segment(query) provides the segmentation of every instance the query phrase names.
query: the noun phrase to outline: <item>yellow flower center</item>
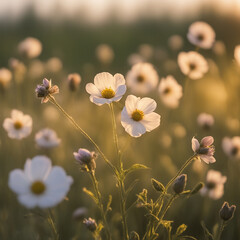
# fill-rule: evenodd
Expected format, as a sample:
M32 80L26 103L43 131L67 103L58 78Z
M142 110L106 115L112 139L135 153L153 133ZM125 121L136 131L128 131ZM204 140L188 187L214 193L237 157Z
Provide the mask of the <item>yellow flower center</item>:
M143 119L144 115L143 111L136 109L132 114L132 119L135 121L139 121Z
M144 82L145 78L144 76L140 74L140 75L137 76L137 82L141 83Z
M39 195L43 193L44 192L46 188L43 182L39 181L36 181L32 183L31 188L32 193L36 194L34 195Z
M18 121L17 120L14 124L14 128L18 130L22 128L23 126L22 122Z
M163 94L169 94L171 91L171 89L167 87L167 88L164 89Z
M115 92L110 88L107 88L103 90L102 91L101 93L103 98L109 99L114 97L115 96Z

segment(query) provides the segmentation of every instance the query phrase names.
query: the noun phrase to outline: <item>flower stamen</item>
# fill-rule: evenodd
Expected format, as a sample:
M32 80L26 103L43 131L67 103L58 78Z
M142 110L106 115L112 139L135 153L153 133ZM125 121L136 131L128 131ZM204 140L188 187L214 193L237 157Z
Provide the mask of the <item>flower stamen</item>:
M136 109L132 114L132 116L131 116L134 121L139 121L143 119L144 115L143 111Z
M22 122L18 121L17 120L14 124L14 128L17 130L21 129L23 126Z
M115 92L110 88L107 88L103 90L102 91L101 93L103 98L109 99L114 97L115 96Z
M33 182L31 186L31 190L33 194L38 195L42 194L45 190L46 188L43 182L39 181L34 181L36 182Z

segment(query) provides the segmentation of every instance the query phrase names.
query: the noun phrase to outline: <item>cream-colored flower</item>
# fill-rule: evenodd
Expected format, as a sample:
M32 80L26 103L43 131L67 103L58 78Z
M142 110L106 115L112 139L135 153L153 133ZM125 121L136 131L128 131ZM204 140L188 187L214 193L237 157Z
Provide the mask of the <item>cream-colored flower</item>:
M158 90L160 94L160 97L162 101L167 107L172 108L177 108L179 104L179 100L181 99L182 95L182 86L179 84L177 82L173 76L170 75L165 78L162 78L159 85Z
M234 57L238 65L240 65L240 45L237 45L234 50Z
M202 113L198 115L197 120L198 125L204 129L208 130L209 129L213 126L214 122L214 117L210 114L204 113Z
M96 55L99 61L104 64L109 64L113 61L114 57L114 52L111 46L110 46L106 44L103 44L99 45L96 49Z
M160 115L154 112L152 112L156 109L157 105L155 101L153 99L149 98L142 98L142 99L133 95L129 95L126 100L125 102L125 106L122 111L121 116L121 122L122 126L126 129L124 130L133 137L139 137L146 132L149 132L156 128L160 125Z
M155 89L157 85L159 80L158 75L152 64L148 63L138 63L133 66L129 72L128 71L126 78L128 88L129 87L133 93L142 94L146 94Z
M188 52L180 52L178 56L178 64L183 74L194 80L195 80L199 79L203 77L205 73L207 73L209 68L208 65L208 64L204 57L200 54L196 52L192 51Z
M116 102L120 100L125 93L126 91L125 79L124 79L123 75L117 73L114 76L107 72L104 72L97 74L94 79L94 84L89 82L86 86L86 90L90 95L90 101L100 106L106 103L109 104L112 102L116 101Z
M172 35L168 40L168 44L170 48L174 51L180 50L183 46L183 38L179 35Z
M226 137L224 137L222 141L222 147L225 153L228 157L236 159L240 159L240 137L238 136L236 136L232 138Z
M19 43L18 48L19 53L23 56L29 58L33 58L37 57L41 54L42 50L42 46L41 42L37 39L35 38L29 37L23 40L23 41Z
M51 57L53 58L49 58L46 63L46 67L47 71L51 72L52 73L56 73L60 71L61 71L62 67L63 69L63 64L60 58L56 57Z
M200 191L200 192L203 196L207 195L211 198L215 200L219 199L223 196L224 192L224 184L227 180L227 177L222 175L221 172L213 170L209 170L206 177L206 181L205 185Z
M51 148L56 147L60 144L61 140L57 137L57 135L55 131L51 129L45 128L36 133L35 137L35 141L37 145L38 146L42 148Z
M51 160L44 156L35 156L32 160L28 159L25 164L24 170L16 169L10 172L9 176L9 180L8 184L11 190L15 192L18 196L18 199L21 204L28 208L40 207L41 208L49 208L54 206L61 202L65 197L68 192L73 181L72 177L66 175L66 173L62 167L58 166L52 167Z
M32 131L32 118L28 115L24 115L23 112L16 110L12 110L11 114L11 118L6 118L3 123L3 128L8 132L8 136L13 139L19 139L19 140L26 137L30 135Z
M2 87L4 88L8 87L10 82L12 78L12 73L6 68L1 68L0 71L0 87Z
M190 25L189 30L187 35L188 39L192 44L205 49L210 49L215 41L215 33L212 27L208 24L204 22L195 22Z

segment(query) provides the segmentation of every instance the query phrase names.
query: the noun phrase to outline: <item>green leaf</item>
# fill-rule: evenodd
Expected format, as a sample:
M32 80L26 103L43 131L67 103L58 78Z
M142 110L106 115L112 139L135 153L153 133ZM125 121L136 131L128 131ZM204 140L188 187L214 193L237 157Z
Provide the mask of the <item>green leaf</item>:
M148 167L142 164L136 164L132 165L129 169L124 170L124 173L126 177L129 173L131 173L136 170L143 169L150 169Z
M185 230L186 232L187 226L188 225L183 224L181 225L177 228L176 234L177 236L181 235Z
M158 192L164 192L165 190L165 189L164 185L160 182L153 178L152 177L151 181L153 188Z
M83 189L83 193L84 192L94 200L97 205L98 203L98 201L94 194L94 193L91 192L91 191L84 187Z

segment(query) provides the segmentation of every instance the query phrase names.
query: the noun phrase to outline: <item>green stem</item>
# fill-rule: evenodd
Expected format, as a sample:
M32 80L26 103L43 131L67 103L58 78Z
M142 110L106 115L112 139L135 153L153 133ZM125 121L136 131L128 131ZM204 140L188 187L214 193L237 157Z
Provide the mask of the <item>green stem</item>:
M93 144L96 149L102 157L107 164L113 171L115 175L117 175L117 171L115 167L112 164L107 158L104 154L99 147L91 137L81 128L69 114L59 105L53 96L49 95L49 99L51 103L55 105L68 119L73 125L76 129L80 131L83 136L91 143Z
M59 235L58 235L56 227L54 221L53 214L50 208L48 211L48 222L51 228L53 236L54 236L54 240L59 240Z
M107 236L107 239L112 239L111 236L110 232L109 227L106 220L106 213L105 215L104 210L102 200L101 194L99 190L98 182L95 175L94 171L91 171L90 174L92 181L94 187L95 193L97 196L98 202L98 206L102 216L102 218L104 222L106 232Z
M216 240L220 240L221 238L222 233L224 229L224 222L225 221L221 220L219 228L218 233L216 237Z
M112 120L113 130L113 136L116 148L117 156L118 160L119 168L118 170L119 174L117 177L119 189L120 190L119 192L121 200L120 202L121 202L120 206L121 210L122 220L124 236L124 239L127 240L129 239L128 232L128 230L126 218L126 196L124 182L124 175L123 164L121 160L121 154L119 146L117 133L115 116L114 112L113 103L111 103L109 107L110 107Z

